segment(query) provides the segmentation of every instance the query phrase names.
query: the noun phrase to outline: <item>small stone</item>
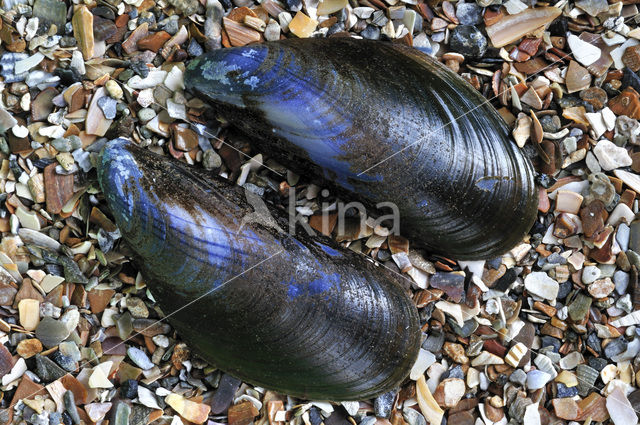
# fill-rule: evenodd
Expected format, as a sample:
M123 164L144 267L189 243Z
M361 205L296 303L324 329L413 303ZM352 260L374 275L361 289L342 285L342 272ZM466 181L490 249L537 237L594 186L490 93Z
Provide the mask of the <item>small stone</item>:
M439 383L433 396L440 406L449 408L454 407L458 404L464 395L466 387L464 380L457 378L448 378Z
M132 379L128 379L121 384L120 389L120 393L121 397L128 399L132 399L137 398L138 394L138 382Z
M298 11L292 20L289 24L289 31L293 34L300 38L309 38L316 28L319 23L302 12Z
M476 367L476 366L493 365L497 365L504 364L503 359L487 351L483 351L471 361L471 366Z
M555 300L557 296L559 288L559 284L545 273L543 272L532 272L525 277L524 281L526 290L536 296L549 300Z
M123 91L119 84L114 80L110 80L105 83L105 88L108 94L114 99L118 100L122 99L123 95Z
M636 412L629 401L623 390L619 387L615 387L607 397L606 400L606 406L612 421L616 425L626 425L634 423L637 423L638 419Z
M44 317L37 327L35 332L36 336L42 343L45 347L50 348L57 346L61 342L69 336L70 332L65 325L65 324L58 320L56 320L50 317Z
M470 2L468 3L458 3L456 7L456 16L459 21L460 25L476 25L482 23L482 8L478 6L475 2Z
M68 390L64 394L63 398L65 407L65 411L69 414L74 424L80 425L82 422L78 413L73 392Z
M135 318L147 318L149 314L148 308L146 306L143 300L137 297L129 297L126 302L127 308L131 314Z
M459 302L463 299L465 289L464 288L465 277L464 273L448 272L436 272L431 278L429 282L430 286L434 288L443 290L452 301Z
M592 44L582 40L574 34L569 34L567 38L567 42L575 59L583 65L587 66L591 65L600 59L601 53L600 49Z
M574 214L578 214L583 200L583 197L579 194L575 192L571 191L559 190L556 196L556 211L569 213Z
M466 364L469 362L469 358L465 355L465 351L462 345L454 343L449 342L445 342L443 348L444 353L455 362L461 364ZM435 356L434 359L435 362Z
M138 111L138 117L142 123L144 123L148 122L153 119L156 115L156 113L153 109L149 108L143 108Z
M76 10L72 18L73 32L85 60L91 59L94 55L94 48L93 15L84 5L80 5Z
M374 403L374 410L377 417L388 418L390 417L393 404L397 391L390 391L379 396L375 398Z
M172 393L165 397L165 402L170 406L182 417L190 422L197 424L201 424L207 421L210 408L207 404L197 403L186 399L182 396L174 393ZM252 422L254 417L258 415L258 411L249 400L229 408L228 415L228 421L229 425L247 425ZM242 410L244 414L243 419L249 419L245 412L255 413L248 422L242 421L238 421L238 414Z
M190 151L198 147L198 136L193 130L177 125L172 125L171 128L174 140L174 145L176 149L183 151Z
M147 355L141 350L135 347L129 347L127 350L127 354L130 359L139 367L144 370L150 369L155 366L149 359Z
M171 37L169 33L165 31L159 31L141 38L137 43L138 50L149 50L153 52L157 53L160 49Z
M46 382L52 382L65 376L66 372L50 359L47 357L37 354L35 355L36 373L39 378Z
M20 324L26 331L31 331L35 330L39 323L40 314L39 311L40 301L33 299L23 299L18 303L19 319Z
M92 403L84 405L84 409L88 416L91 421L96 423L101 421L112 408L112 403L108 402L104 403Z
M474 26L470 25L459 25L452 30L450 34L449 45L452 50L462 54L467 57L477 58L482 57L488 48L488 44L487 40L480 30Z
M609 100L609 108L617 115L624 115L634 119L640 119L640 95L631 87L627 87L617 96Z
M43 348L42 344L37 338L31 338L20 341L16 349L17 354L21 357L25 359L30 358L39 353L42 352ZM0 367L0 373L2 370Z
M418 355L416 360L411 370L409 377L413 380L417 380L420 376L424 374L428 367L435 363L436 359L435 355L429 351L425 350L421 348ZM464 351L462 354L464 355Z
M567 88L568 93L578 92L587 88L591 86L591 76L588 70L580 65L575 61L571 61L567 70L566 79L565 83Z
M527 388L530 390L536 390L544 387L551 379L551 375L545 372L538 370L532 370L527 373Z
M582 278L582 282L587 285L592 283L596 281L600 276L601 275L601 271L598 267L594 266L587 266L583 268Z
M517 368L521 360L525 355L529 349L522 343L517 343L511 348L505 357L505 362L515 368Z
M626 149L617 146L613 143L605 139L598 142L594 148L593 151L597 158L601 166L604 170L609 171L619 168L629 166L632 164L632 160Z
M88 384L90 388L110 388L114 386L108 378L108 374L110 370L111 366L113 362L108 361L102 363L95 367L94 367L88 380Z
M109 96L104 96L97 100L97 104L100 108L107 119L114 119L116 115L116 109L117 101L113 98Z

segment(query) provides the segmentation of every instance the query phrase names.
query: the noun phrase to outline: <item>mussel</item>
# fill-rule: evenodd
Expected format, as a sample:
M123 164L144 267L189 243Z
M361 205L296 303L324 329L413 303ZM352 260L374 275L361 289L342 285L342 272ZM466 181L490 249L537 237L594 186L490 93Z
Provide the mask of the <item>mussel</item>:
M211 102L216 112L239 129L251 136L258 149L270 155L294 170L329 180L338 188L372 204L391 202L400 210L402 234L433 252L449 255L457 259L484 259L501 255L520 242L532 225L537 213L537 196L530 162L510 139L506 124L489 102L469 84L435 60L417 50L389 43L338 37L326 39L292 39L213 51L194 60L186 67L185 82L186 88Z
M98 178L108 205L123 236L135 254L136 261L149 282L149 288L170 322L193 350L217 367L248 382L296 396L315 399L348 400L366 399L395 388L406 378L417 356L421 339L417 310L403 287L400 278L356 253L342 249L328 238L311 238L303 232L294 237L281 230L288 225L284 214L273 208L268 210L256 195L228 181L140 148L125 140L117 139L108 143L99 156Z

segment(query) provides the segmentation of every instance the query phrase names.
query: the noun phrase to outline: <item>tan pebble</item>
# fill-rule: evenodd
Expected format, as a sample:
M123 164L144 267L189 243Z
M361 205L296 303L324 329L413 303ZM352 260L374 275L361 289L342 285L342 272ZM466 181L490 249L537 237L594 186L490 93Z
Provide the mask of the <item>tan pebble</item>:
M297 12L297 13L289 24L289 28L290 32L300 38L309 38L316 28L319 23L302 12L301 11Z
M26 330L31 331L35 330L40 320L39 301L34 299L23 299L18 303L19 317L19 321L22 327Z
M504 361L509 365L515 368L517 368L520 361L526 354L528 349L524 343L518 343L510 349L505 357Z

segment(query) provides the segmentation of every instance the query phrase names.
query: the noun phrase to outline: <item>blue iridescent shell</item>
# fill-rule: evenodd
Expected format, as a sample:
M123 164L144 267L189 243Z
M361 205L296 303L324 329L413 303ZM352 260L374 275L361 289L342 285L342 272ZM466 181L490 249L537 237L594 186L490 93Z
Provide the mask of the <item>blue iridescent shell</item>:
M157 155L122 140L108 142L100 156L98 176L105 198L124 239L135 253L137 263L149 282L149 287L170 322L194 351L217 367L248 382L296 396L315 399L347 400L366 399L398 387L407 376L417 356L421 338L417 311L398 277L357 254L340 248L328 238L310 238L302 234L292 236L282 231L288 225L276 210L269 210L250 193L218 177L205 175L170 158Z
M190 62L185 73L185 87L209 101L214 110L250 136L258 149L300 173L316 175L334 183L337 188L374 205L383 202L392 202L400 209L402 235L434 252L460 259L492 258L502 254L520 242L532 225L537 213L537 196L530 162L510 139L507 127L495 109L469 84L435 60L416 50L395 44L347 38L295 39L213 51Z

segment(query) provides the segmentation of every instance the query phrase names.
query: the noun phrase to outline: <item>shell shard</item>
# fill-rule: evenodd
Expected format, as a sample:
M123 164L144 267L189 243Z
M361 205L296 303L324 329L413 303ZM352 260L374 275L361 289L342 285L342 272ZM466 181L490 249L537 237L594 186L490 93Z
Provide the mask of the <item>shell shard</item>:
M282 231L287 225L285 218L266 207L257 196L214 176L202 174L172 159L154 154L122 140L115 140L108 143L99 157L98 177L108 205L123 236L135 253L140 269L149 280L149 287L169 321L196 352L217 367L251 383L297 396L316 399L347 400L366 399L397 387L407 376L417 356L421 339L417 311L396 276L355 253L340 249L328 238L308 238L303 234L292 236Z
M502 254L517 244L530 228L537 214L537 199L531 164L511 141L505 123L492 106L471 86L439 63L418 51L394 44L345 38L296 39L214 51L191 61L185 74L185 86L211 102L215 111L252 137L257 147L296 171L316 174L373 205L390 201L400 210L402 234L434 252L450 255L458 259L492 258Z

